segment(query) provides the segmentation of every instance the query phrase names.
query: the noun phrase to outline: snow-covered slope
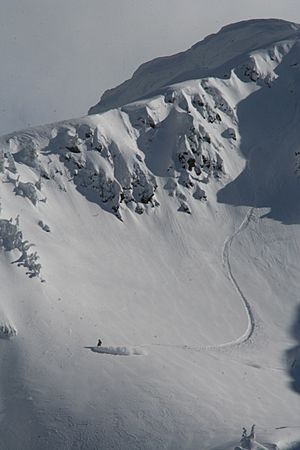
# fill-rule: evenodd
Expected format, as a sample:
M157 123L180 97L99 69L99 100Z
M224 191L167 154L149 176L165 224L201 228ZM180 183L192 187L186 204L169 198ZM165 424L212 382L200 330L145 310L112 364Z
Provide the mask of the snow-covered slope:
M275 52L280 41L287 41L294 42L299 39L300 31L300 25L276 19L263 19L261 20L252 20L225 26L219 33L211 35L196 44L186 51L172 56L158 58L144 64L134 73L133 77L114 89L106 91L98 104L90 109L90 113L93 114L114 108L161 91L164 93L165 88L175 83L212 76L225 79L229 76L230 71L249 60L250 65L253 66L252 54L259 51L268 49Z
M299 201L299 110L300 26L277 20L258 20L229 26L178 56L159 59L142 66L129 81L105 94L99 105L92 108L89 116L1 137L0 281L2 289L0 317L0 410L1 450L70 449L232 449L239 444L242 426L257 423L258 435L244 433L240 448L259 448L255 442L265 443L263 448L292 448L292 442L300 442L299 415L299 250L300 216ZM101 336L103 348L94 347Z

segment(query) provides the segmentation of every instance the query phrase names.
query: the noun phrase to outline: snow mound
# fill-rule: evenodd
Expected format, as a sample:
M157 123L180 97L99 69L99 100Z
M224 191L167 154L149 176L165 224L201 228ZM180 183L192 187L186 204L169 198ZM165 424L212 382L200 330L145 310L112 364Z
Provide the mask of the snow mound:
M98 353L105 354L120 356L130 356L137 355L144 356L147 354L144 349L142 349L137 347L119 346L113 347L115 346L110 346L106 347L90 347L91 351Z

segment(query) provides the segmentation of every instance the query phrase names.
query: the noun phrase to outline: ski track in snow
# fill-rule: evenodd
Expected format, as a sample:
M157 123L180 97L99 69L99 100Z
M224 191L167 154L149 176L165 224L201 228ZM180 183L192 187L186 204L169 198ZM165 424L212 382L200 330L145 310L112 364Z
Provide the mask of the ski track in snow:
M235 340L231 342L219 345L219 347L241 344L246 342L250 339L253 334L255 327L255 320L253 312L250 304L243 292L240 286L233 273L230 261L230 251L231 245L235 237L247 228L251 220L254 210L254 206L247 211L247 212L242 222L236 231L230 236L226 239L224 244L222 256L223 258L223 264L227 270L228 277L238 293L242 301L247 315L248 321L248 325L245 333Z
M223 247L222 256L223 266L227 273L228 278L231 282L238 294L241 300L246 313L248 322L246 331L237 338L231 341L216 345L200 346L199 347L186 345L176 347L186 350L202 352L202 351L219 350L230 348L238 347L243 344L246 344L251 338L257 325L255 319L252 306L244 294L236 278L233 273L232 267L230 261L230 249L235 238L242 232L246 230L254 213L255 207L251 207L247 211L244 218L238 228L230 235L225 239ZM251 172L250 157L247 164L250 172ZM251 157L255 148L251 148L250 155ZM256 205L256 194L255 194L254 202ZM255 188L252 190L255 192Z
M230 261L230 249L235 237L247 228L251 220L255 208L251 207L247 212L243 220L237 229L231 235L227 237L224 243L222 255L223 265L227 272L227 275L242 301L245 311L247 315L248 323L246 331L239 337L231 341L216 345L198 346L162 344L153 344L141 346L142 347L157 346L179 348L185 350L195 351L199 352L203 351L216 350L232 347L239 346L249 341L254 332L256 324L254 314L250 304L243 292L235 276L234 276Z
M142 349L156 346L174 348L199 352L213 350L217 350L236 347L249 341L254 332L256 324L254 314L250 304L243 292L235 276L234 276L230 261L230 252L231 246L236 236L237 236L247 228L251 220L255 208L251 207L247 212L243 220L239 226L231 235L227 237L224 243L222 254L223 267L225 268L228 278L241 299L247 318L248 323L246 331L242 335L231 341L216 345L198 346L183 345L161 344L160 343L139 345L138 347L88 347L91 351L102 354L107 354L120 356L147 355Z

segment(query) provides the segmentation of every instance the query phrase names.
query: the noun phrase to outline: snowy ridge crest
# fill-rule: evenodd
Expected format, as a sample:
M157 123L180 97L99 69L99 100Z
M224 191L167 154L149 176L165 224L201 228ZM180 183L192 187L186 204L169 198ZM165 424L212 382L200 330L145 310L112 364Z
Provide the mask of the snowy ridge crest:
M139 215L159 207L165 191L173 199L179 211L191 213L193 200L208 200L210 181L225 181L229 174L226 167L231 165L230 152L239 145L238 122L234 97L242 92L247 95L260 88L271 87L277 77L276 68L292 47L292 42L279 43L264 51L256 51L249 55L222 79L210 77L172 85L165 88L164 92L151 98L126 105L99 115L94 115L81 119L39 128L3 138L0 153L0 169L4 180L11 184L16 195L26 198L35 206L47 202L47 197L43 190L43 185L53 181L61 191L66 191L71 184L90 201L97 203L106 211L112 213L122 221L123 211L128 210ZM29 169L25 172L19 169L25 166Z
M238 23L224 27L218 33L210 35L187 50L171 56L157 58L140 66L130 79L118 86L105 92L102 96L100 102L89 110L89 114L94 114L161 93L169 86L175 83L208 77L216 77L224 79L237 67L244 64L253 52L263 52L268 48L271 52L282 42L299 40L300 34L300 28L298 24L276 19L257 19Z
M3 181L11 184L14 194L25 198L35 206L48 202L42 186L53 181L60 190L66 191L70 183L89 200L97 203L105 210L114 214L121 220L124 208L141 215L146 210L159 207L162 189L176 201L179 211L192 212L188 203L190 197L199 200L206 200L207 196L205 187L211 179L217 180L223 177L225 173L222 153L225 148L221 141L234 143L236 139L236 117L232 107L215 84L206 79L191 86L168 89L166 94L147 102L141 102L108 112L100 116L88 117L79 122L74 121L55 125L46 129L37 129L7 137L1 148L1 169ZM22 169L25 165L28 169L25 173Z

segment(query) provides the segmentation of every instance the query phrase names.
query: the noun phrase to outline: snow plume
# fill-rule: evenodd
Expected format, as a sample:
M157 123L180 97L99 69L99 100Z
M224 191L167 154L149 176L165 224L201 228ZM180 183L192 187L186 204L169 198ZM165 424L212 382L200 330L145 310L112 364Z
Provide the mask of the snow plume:
M137 347L121 346L115 346L117 347L110 346L106 347L104 346L98 347L87 347L90 348L92 352L103 354L113 355L118 356L132 356L137 355L144 356L147 354L145 350L141 348Z

